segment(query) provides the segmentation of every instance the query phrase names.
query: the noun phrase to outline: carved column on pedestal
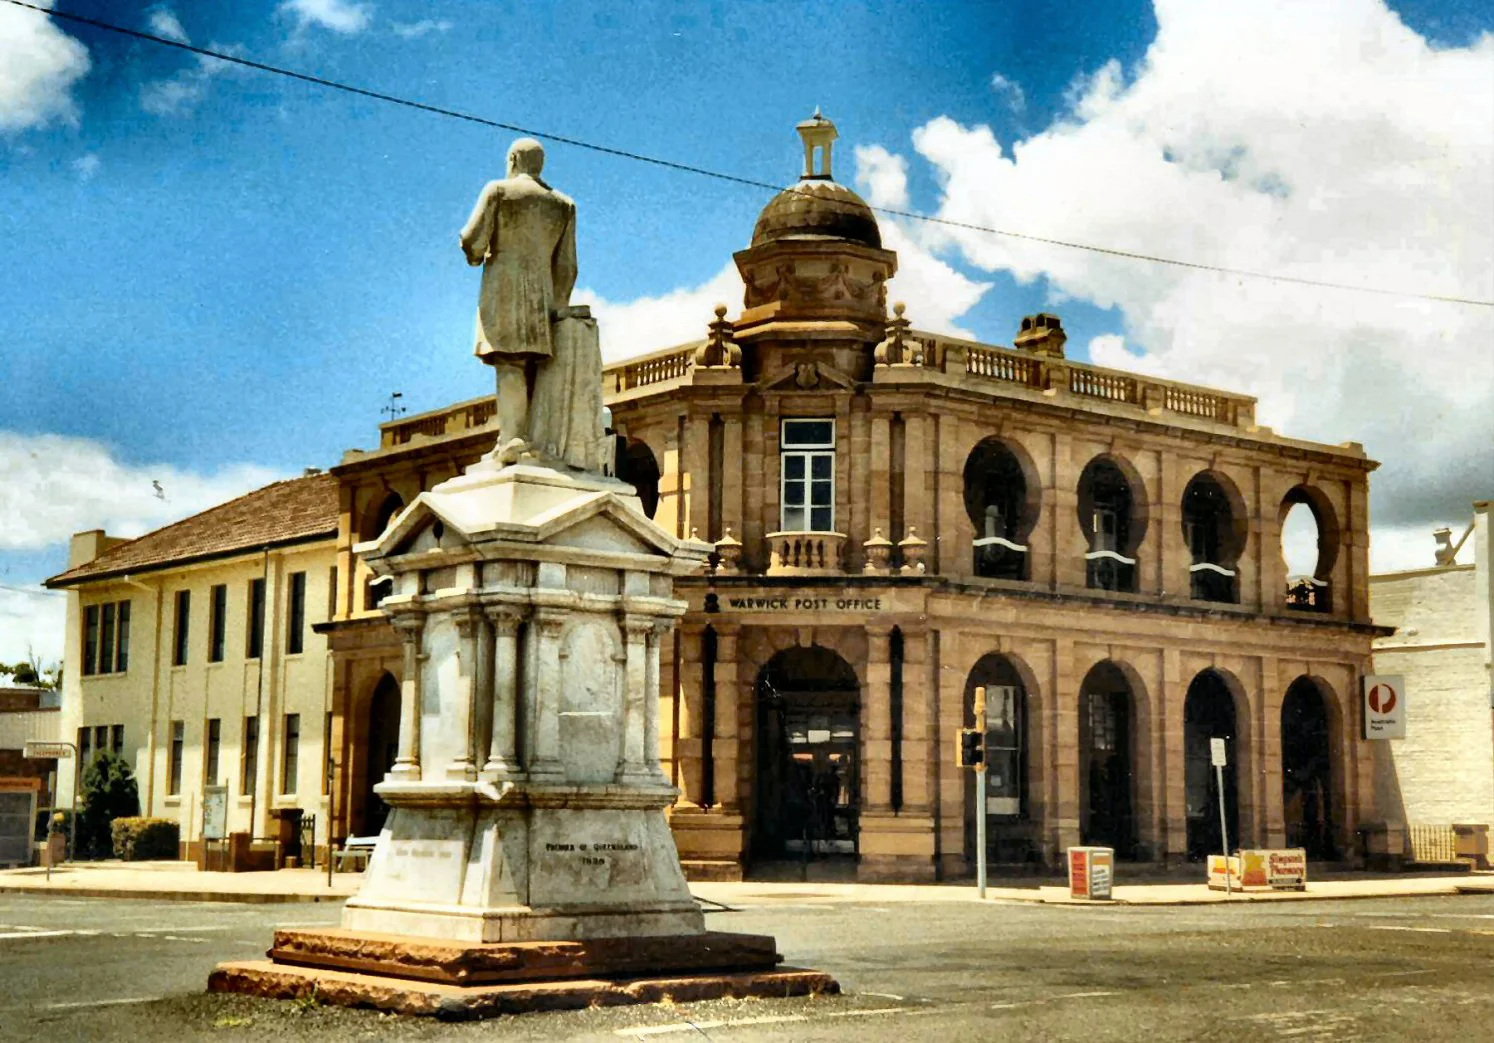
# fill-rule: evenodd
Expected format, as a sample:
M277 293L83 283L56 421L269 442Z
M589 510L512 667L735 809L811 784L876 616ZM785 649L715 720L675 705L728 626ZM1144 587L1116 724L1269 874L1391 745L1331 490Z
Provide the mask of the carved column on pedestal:
M527 713L528 755L527 769L532 776L564 777L565 770L559 756L560 667L560 637L565 625L566 615L553 609L536 609L529 639L536 643L536 678Z
M518 631L523 618L522 610L508 603L486 606L486 613L491 623L494 637L493 644L492 728L490 746L482 774L486 778L497 780L514 778L522 774L516 746L519 702L519 654Z
M453 619L458 633L459 647L460 680L453 703L449 710L455 719L455 733L463 736L462 745L456 749L455 754L446 771L447 779L462 781L473 781L477 778L475 724L480 674L480 647L483 643L483 616L476 604L455 612Z
M652 617L628 614L623 621L625 641L624 674L623 754L622 775L626 778L648 777L646 722L650 697L657 701L657 691L650 691L648 685L649 666L648 643L654 624Z
M655 620L647 637L644 732L644 747L645 763L651 777L657 782L667 782L660 762L661 752L660 744L661 680L661 649L673 627L673 622Z
M422 700L421 668L423 657L420 650L425 618L416 611L393 616L391 622L403 641L403 675L401 687L399 742L396 759L388 774L403 781L412 781L421 779L420 752Z

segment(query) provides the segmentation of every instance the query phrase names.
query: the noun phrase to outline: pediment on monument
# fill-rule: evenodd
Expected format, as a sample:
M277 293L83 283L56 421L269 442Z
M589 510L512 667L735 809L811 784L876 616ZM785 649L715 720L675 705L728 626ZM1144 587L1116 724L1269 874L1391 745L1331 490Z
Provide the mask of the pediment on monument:
M682 543L641 514L631 487L614 480L576 479L562 474L467 474L422 493L394 519L383 535L354 549L368 559L434 552L452 552L498 542L566 547L601 553L677 558Z
M760 382L760 389L766 391L843 390L854 389L855 381L849 376L823 360L792 363L764 376Z

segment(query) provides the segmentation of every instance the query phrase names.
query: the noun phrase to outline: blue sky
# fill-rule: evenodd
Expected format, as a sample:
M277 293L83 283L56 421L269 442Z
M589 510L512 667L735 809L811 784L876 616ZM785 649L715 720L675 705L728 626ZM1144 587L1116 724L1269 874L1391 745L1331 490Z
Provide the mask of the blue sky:
M1494 12L1488 3L1343 3L1262 11L1223 35L1174 2L1039 3L530 3L298 0L294 3L164 4L61 2L57 8L483 116L761 180L791 182L801 159L792 127L818 104L841 128L835 173L876 200L1081 241L1358 283L1494 297L1485 264L1488 137L1441 150L1347 142L1436 191L1409 236L1459 220L1452 256L1423 256L1400 227L1355 231L1355 198L1376 214L1395 209L1350 171L1312 183L1291 162L1327 126L1387 123L1411 137L1464 86L1494 90ZM273 476L335 463L346 447L371 445L387 394L399 389L412 412L487 392L489 374L469 356L475 278L456 246L456 232L514 135L211 62L172 49L0 7L0 61L20 56L38 69L34 82L0 86L0 336L6 345L0 423L1 467L65 502L47 508L13 497L0 528L0 584L28 586L61 566L67 532L96 525L139 533ZM1379 387L1415 370L1404 335L1431 325L1457 346L1488 332L1487 309L1452 308L1329 295L1323 301L1177 280L1175 274L912 228L894 230L917 277L910 319L1008 344L1023 313L1057 307L1071 333L1070 351L1260 395L1292 434L1363 441L1390 466L1402 438L1376 443L1361 428L1373 409L1309 409L1304 388L1325 387L1345 403L1369 396L1345 354L1370 350ZM554 144L546 175L580 203L581 285L603 304L604 342L659 346L698 335L765 198L765 193ZM1235 326L1270 310L1337 325L1329 357L1263 382L1208 319ZM1409 539L1494 489L1476 488L1485 455L1473 467L1434 481L1410 458L1383 516ZM1274 66L1285 36L1305 36L1339 82L1382 85L1408 101L1389 116L1324 82L1278 102L1249 100L1254 88L1302 76L1302 63ZM1420 390L1414 401L1451 430L1487 413L1489 385L1480 374L1458 393ZM20 594L0 614L0 660L38 636ZM1178 193L1112 191L1153 177L1135 164L1141 154L1182 177ZM1250 214L1265 211L1295 246L1281 253L1252 240ZM1296 130L1270 126L1271 115L1302 102ZM1283 210L1271 194L1329 200ZM1339 206L1328 232L1311 215ZM1279 356L1297 366L1311 339ZM1429 194L1406 187L1409 207Z

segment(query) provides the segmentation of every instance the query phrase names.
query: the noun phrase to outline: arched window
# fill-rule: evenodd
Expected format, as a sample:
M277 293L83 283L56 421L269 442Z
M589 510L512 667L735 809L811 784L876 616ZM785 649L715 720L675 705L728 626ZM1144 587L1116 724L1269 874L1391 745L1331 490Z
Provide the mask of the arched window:
M1243 504L1229 480L1215 472L1201 472L1191 480L1185 490L1182 505L1183 533L1191 555L1191 597L1200 600L1228 603L1239 603L1236 565L1245 543L1246 521Z
M646 443L640 440L619 436L617 440L614 472L620 480L634 486L638 494L645 515L651 519L656 515L659 499L659 487L661 472L655 455Z
M1136 551L1145 528L1144 506L1140 500L1141 483L1138 476L1130 475L1114 457L1102 456L1090 461L1081 475L1078 491L1079 520L1087 541L1086 564L1087 586L1097 590L1136 591L1137 575Z
M384 533L392 519L405 507L405 501L398 493L391 491L381 500L376 508L365 512L362 526L360 526L360 536L363 541L375 540ZM364 608L369 611L375 608L393 591L392 577L370 577L364 584Z
M1028 538L1037 520L1039 483L1030 464L1005 442L993 437L981 441L968 457L964 472L964 490L966 509L976 533L974 544L974 569L978 576L1015 580L1029 579Z
M1288 492L1280 507L1281 550L1286 569L1285 606L1299 611L1332 612L1332 589L1330 579L1339 548L1338 526L1331 504L1319 490L1299 485Z

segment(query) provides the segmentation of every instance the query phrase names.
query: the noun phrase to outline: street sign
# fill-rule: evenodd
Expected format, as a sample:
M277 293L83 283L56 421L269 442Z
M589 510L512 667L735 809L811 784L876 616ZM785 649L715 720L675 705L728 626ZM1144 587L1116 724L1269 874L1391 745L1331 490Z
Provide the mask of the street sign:
M1364 738L1369 739L1400 739L1406 736L1406 693L1403 675L1364 675L1363 680L1364 722Z
M1211 766L1221 768L1227 765L1226 743L1224 738L1210 738Z
M26 759L64 759L73 757L73 747L71 743L38 741L33 740L24 742L23 755Z

